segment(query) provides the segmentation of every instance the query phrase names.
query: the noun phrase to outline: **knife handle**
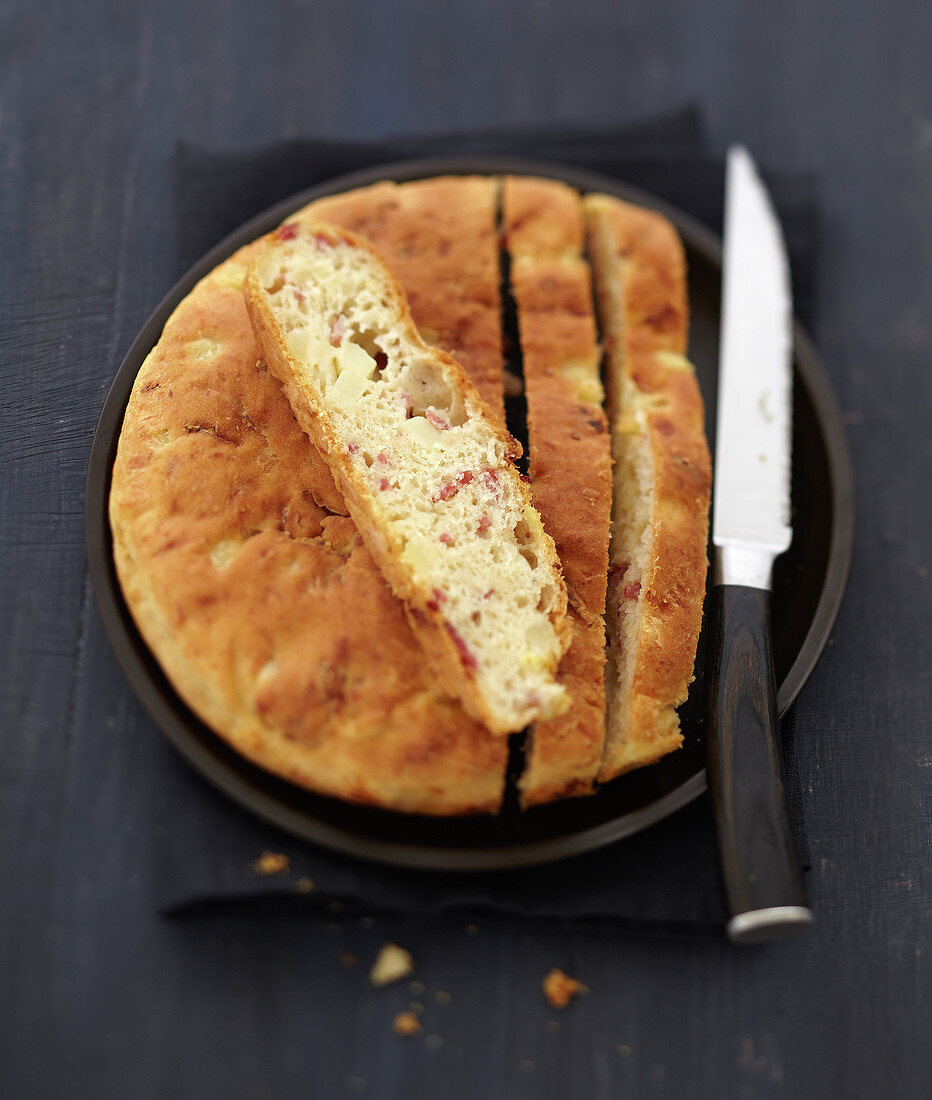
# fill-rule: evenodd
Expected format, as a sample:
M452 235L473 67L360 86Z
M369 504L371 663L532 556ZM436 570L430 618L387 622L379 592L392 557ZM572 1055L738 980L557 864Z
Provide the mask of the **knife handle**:
M754 942L775 938L811 924L812 917L790 828L782 776L781 744L777 713L770 624L770 592L761 588L721 584L714 586L711 599L712 633L706 689L709 785L715 808L720 860L730 916L727 935L735 942Z

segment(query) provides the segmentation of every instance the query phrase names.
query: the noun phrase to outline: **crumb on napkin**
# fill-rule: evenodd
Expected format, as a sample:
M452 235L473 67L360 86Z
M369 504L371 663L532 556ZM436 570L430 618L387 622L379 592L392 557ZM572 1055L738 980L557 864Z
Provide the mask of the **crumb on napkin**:
M280 875L288 873L290 866L290 858L285 854L266 850L253 864L253 869L257 874L266 875Z
M388 942L383 945L370 972L370 981L377 986L387 985L404 977L414 969L414 960L410 953L396 944Z
M396 1034L407 1037L411 1037L420 1034L422 1030L422 1026L414 1013L410 1011L403 1011L396 1016L393 1022L393 1029Z
M588 989L583 983L569 976L559 968L554 968L547 975L542 984L544 995L551 1006L558 1009L565 1009L572 998L577 995L587 993Z

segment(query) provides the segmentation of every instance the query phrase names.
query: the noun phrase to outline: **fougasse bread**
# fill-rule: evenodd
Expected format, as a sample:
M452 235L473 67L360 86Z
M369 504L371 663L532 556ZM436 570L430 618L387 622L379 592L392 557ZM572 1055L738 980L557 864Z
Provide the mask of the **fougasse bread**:
M412 320L403 291L381 257L365 239L331 225L295 219L268 236L245 281L247 307L267 364L281 382L297 419L326 460L368 548L407 611L414 630L444 687L495 734L507 734L566 708L566 689L556 682L556 669L570 639L565 587L554 547L512 462L517 446L454 358L424 342Z
M290 781L335 797L402 811L437 815L494 812L501 806L509 742L465 711L427 657L439 639L452 642L462 677L462 650L446 627L414 622L367 548L327 462L302 429L252 330L243 295L245 276L265 242L255 242L219 266L179 305L140 372L129 402L114 465L110 507L117 574L133 618L166 675L189 708L245 757ZM599 757L598 607L607 572L599 563L598 512L608 507L599 458L599 391L573 191L548 182L471 176L382 183L317 200L288 220L308 225L322 221L360 233L378 250L403 288L423 340L453 354L481 392L490 418L502 417L502 317L499 296L499 216L510 263L526 374L533 500L557 543L569 584L572 642L556 672L568 710L534 720L520 793L525 806L589 790ZM658 758L680 742L675 710L690 678L701 609L708 471L698 391L683 354L686 344L685 273L680 243L664 219L604 196L585 198L590 259L606 347L609 411L616 454L616 503L609 586L608 734L599 781ZM540 662L521 626L508 644L533 667ZM477 486L458 478L440 482L440 505ZM523 509L517 532L533 557L534 531ZM380 485L389 449L369 450ZM591 408L591 435L578 430L583 407ZM451 508L452 530L439 532L455 540L462 516ZM588 660L572 670L588 638ZM477 523L490 530L492 515L485 510ZM500 425L502 447L512 446Z
M606 750L599 777L604 782L626 771L656 761L682 743L677 707L685 701L692 678L704 601L711 466L703 425L703 404L693 368L686 358L688 316L685 260L678 234L662 215L601 194L584 198L590 257L595 274L597 304L606 351L607 396L615 466L613 516L606 623L608 637Z
M532 496L547 530L555 540L569 592L573 639L557 674L570 696L571 706L564 714L536 722L532 728L520 784L524 805L534 805L561 797L590 793L601 764L605 734L604 676L605 644L604 619L612 490L611 449L600 378L601 355L593 312L591 273L583 254L585 233L579 192L560 182L512 175L503 181L503 240L510 257L511 289L516 305L526 399Z
M262 361L242 297L245 272L260 245L253 243L219 266L178 306L136 380L127 408L113 471L110 511L116 569L124 596L140 632L177 692L193 712L246 758L294 783L339 798L401 811L438 815L495 812L502 801L508 741L492 735L437 685L401 608L363 544L324 462L297 423L279 384ZM395 209L389 225L373 215L370 232L387 254L415 247L421 264L405 269L406 289L418 300L422 323L458 340L455 352L493 378L501 375L500 345L488 340L488 314L499 324L494 180L425 180L410 197L405 185L379 185L323 201L346 203L352 217L382 208L388 186ZM467 286L443 260L456 230L450 213L438 233L436 211L440 199L460 212L487 256ZM450 298L475 323L455 329L448 325Z

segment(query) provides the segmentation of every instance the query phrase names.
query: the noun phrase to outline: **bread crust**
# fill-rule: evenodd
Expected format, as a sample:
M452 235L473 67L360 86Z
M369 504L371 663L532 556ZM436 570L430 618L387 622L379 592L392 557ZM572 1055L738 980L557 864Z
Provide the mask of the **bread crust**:
M531 806L563 797L590 793L601 762L605 733L604 654L604 622L612 484L610 442L599 374L601 356L593 313L590 269L583 257L584 227L579 193L562 183L526 177L505 177L503 191L503 237L511 259L511 283L517 309L527 409L532 496L548 532L554 537L571 597L570 612L574 639L559 668L559 679L571 696L571 708L562 715L535 723L520 784L524 805Z
M651 470L652 492L647 534L650 556L636 586L625 584L629 549L618 545L624 517L617 515L617 490L607 615L609 662L614 674L608 694L608 738L599 780L605 782L629 770L654 762L683 743L676 708L685 701L692 678L704 599L711 476L711 463L703 425L703 404L694 373L685 358L688 318L685 257L677 233L662 216L607 196L591 195L585 201L591 257L595 266L599 311L607 352L607 385L616 461L639 461ZM623 604L637 601L637 650L634 655L620 651ZM616 677L623 662L631 672L627 682Z
M370 477L362 472L327 405L308 381L306 365L290 351L282 322L260 277L260 267L291 247L291 237L276 231L266 236L264 246L245 279L246 306L266 362L281 383L296 417L326 461L359 530L396 596L404 603L410 623L445 690L460 699L467 711L498 735L515 732L542 713L549 714L565 704L562 691L552 699L543 697L543 687L507 710L494 706L483 682L481 666L465 655L463 642L431 588L406 561L402 536L382 520L381 508ZM413 321L403 289L369 241L333 225L303 220L301 244L329 256L344 250L364 258L370 276L378 280L378 291L395 331L402 332L404 341L458 395L466 411L466 422L499 443L503 459L493 473L503 485L508 482L526 511L533 511L532 497L508 459L520 455L520 446L490 409L462 366L445 351L426 345ZM570 643L571 628L567 618L567 596L560 563L552 539L541 530L533 545L540 569L546 573L553 595L546 612L555 635L544 672L552 684L558 662Z
M439 815L493 812L501 805L508 742L492 735L438 688L402 610L348 518L325 463L296 422L280 386L262 362L241 294L245 271L261 244L254 242L217 268L179 305L136 380L127 410L113 472L110 510L117 574L136 625L180 696L195 713L246 758L292 782L334 797L409 812ZM409 211L409 227L416 231L418 217Z

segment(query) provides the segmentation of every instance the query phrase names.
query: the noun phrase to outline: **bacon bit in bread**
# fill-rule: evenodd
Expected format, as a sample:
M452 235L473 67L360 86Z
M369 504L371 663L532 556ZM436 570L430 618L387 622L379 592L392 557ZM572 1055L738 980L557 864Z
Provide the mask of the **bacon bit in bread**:
M425 417L436 429L445 431L450 430L450 424L440 416L436 412L432 406L429 406L425 413Z
M628 561L614 563L610 566L609 573L609 579L614 584L620 583L630 566Z
M414 1037L422 1032L422 1026L414 1013L410 1011L403 1011L396 1016L393 1022L393 1029L396 1034L406 1037Z
M444 625L453 642L457 649L462 664L466 669L474 671L479 667L475 657L469 649L461 636L452 624L445 622Z
M298 234L298 227L297 223L287 223L279 227L276 234L279 240L286 240L295 239Z
M276 853L268 850L263 852L261 856L253 865L253 870L258 874L267 876L287 874L290 868L290 860L288 856L282 853Z
M490 468L486 468L482 472L483 477L489 489L497 492L499 485L497 472Z
M296 286L293 291L295 299L302 304L306 299L305 294L299 289Z
M558 1009L565 1009L573 997L588 992L587 987L558 968L554 968L548 974L542 983L543 993L551 1006Z
M491 525L491 521L487 515L488 514L483 514L480 518L478 526L478 533L484 533Z
M634 582L624 586L623 592L626 599L636 599L641 591L641 582Z
M382 946L370 972L370 980L373 985L378 986L386 985L405 977L413 970L414 960L410 953L394 943L388 942Z
M388 479L384 477L380 479L380 486L379 484L380 491L387 491L390 487L390 483Z
M441 500L445 501L456 495L460 487L470 484L474 479L474 475L471 470L466 470L455 479L442 485L434 499L434 502Z
M432 598L427 604L428 609L437 612L441 603L446 602L448 598L445 592L437 588L434 588Z
M358 453L359 449L358 443L350 441L347 445L347 451L353 454Z
M386 465L390 463L387 455L384 451L378 453L377 460L379 462Z
M411 394L406 390L402 390L400 396L407 413L407 418L411 417L413 405L413 399Z
M347 330L345 319L339 314L331 324L330 335L330 345L338 349L342 344L343 338Z
M453 545L454 541L453 537L447 532L444 532L439 535L439 541L447 545Z

